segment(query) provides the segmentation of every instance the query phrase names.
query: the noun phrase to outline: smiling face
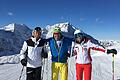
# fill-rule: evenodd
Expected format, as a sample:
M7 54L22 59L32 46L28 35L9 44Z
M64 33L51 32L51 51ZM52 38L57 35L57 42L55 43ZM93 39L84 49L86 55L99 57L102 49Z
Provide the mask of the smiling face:
M59 33L53 33L53 36L55 40L60 40L61 36L61 34Z
M41 35L41 30L35 30L34 32L34 36L37 40L40 39Z
M79 43L80 43L82 39L83 38L79 37L75 39L77 40L76 41Z
M77 43L81 43L81 40L82 42L84 38L83 34L79 33L77 34L75 34L75 40Z

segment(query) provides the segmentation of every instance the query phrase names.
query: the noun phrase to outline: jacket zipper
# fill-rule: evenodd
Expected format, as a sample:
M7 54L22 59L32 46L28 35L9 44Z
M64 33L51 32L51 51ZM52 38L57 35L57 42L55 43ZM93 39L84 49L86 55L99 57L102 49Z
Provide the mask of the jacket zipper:
M60 60L60 55L59 57L61 49L61 48L63 44L63 40L62 42L63 38L61 41L62 41L61 44L59 51L56 47L56 44L55 46L56 49L58 53L58 63ZM54 40L55 45L56 43Z

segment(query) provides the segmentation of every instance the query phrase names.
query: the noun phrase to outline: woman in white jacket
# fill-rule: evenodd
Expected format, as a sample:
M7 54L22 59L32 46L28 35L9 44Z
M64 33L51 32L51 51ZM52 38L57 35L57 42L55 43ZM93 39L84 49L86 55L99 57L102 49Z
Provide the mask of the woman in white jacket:
M108 54L111 53L117 54L117 51L115 49L107 50L103 48L100 46L96 45L90 42L92 41L90 40L85 36L84 37L84 33L81 33L80 30L76 30L74 33L75 37L75 41L73 49L74 53L75 56L76 54L76 80L83 80L82 78L83 76L83 71L84 73L84 80L92 80L91 79L91 75L92 67L92 63L91 65L92 59L90 54L90 50L95 50L105 52L103 53L107 52Z

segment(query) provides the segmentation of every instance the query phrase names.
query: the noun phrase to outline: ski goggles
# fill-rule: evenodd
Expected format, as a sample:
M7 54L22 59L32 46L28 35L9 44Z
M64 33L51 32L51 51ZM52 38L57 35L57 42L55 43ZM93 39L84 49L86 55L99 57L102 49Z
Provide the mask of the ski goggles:
M57 35L62 34L58 32L54 32L56 33L53 33L53 35Z
M85 36L81 33L77 33L79 34L75 34L75 38L83 38Z

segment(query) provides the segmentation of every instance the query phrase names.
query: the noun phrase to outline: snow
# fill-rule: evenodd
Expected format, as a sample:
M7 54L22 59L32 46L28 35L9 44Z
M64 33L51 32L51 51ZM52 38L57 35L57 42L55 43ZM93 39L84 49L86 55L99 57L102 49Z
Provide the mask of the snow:
M92 63L92 80L112 80L112 59L111 55L109 55L102 53L98 52L100 53L96 53L95 55L92 55L93 62ZM0 63L3 62L5 63L3 64L1 64L0 67L0 79L3 80L18 80L19 76L20 76L22 67L20 63L17 61L19 61L19 57L18 56L20 55L16 55L16 57L14 56L8 57L7 55L5 58L5 56L1 58L0 59L1 62ZM76 75L75 70L75 59L76 58L72 57L68 59L68 80L75 80ZM51 60L49 59L45 59L44 72L43 77L44 75L43 80L51 80ZM119 60L120 60L119 58L115 58L115 75L115 80L120 79L120 65L119 67L120 63ZM25 80L26 73L25 72L26 69L24 69L24 71L22 75L22 79L20 80ZM103 55L96 56L96 54L101 54ZM120 52L118 53L119 55L120 53ZM114 56L116 57L118 55Z
M31 31L26 25L22 24L15 24L15 22L13 27L13 24L9 24L7 27L12 25L12 28L10 27L6 29L4 28L0 28L0 55L2 55L0 58L0 80L19 80L19 77L21 73L22 67L22 66L20 63L19 57L20 55L18 54L24 40L31 35ZM92 80L112 80L112 55L110 54L108 55L104 53L97 51L92 51L92 53L91 53L93 61L92 62ZM116 57L114 59L115 63L115 75L115 80L116 80L120 79L120 41L110 41L106 40L108 41L100 41L102 42L99 44L104 44L105 47L109 49L113 48L117 49L118 54L114 56ZM48 26L44 29L43 30L44 38L47 33L47 38L50 37L52 37L52 29L56 26L57 26L61 27L62 31L65 36L70 36L72 37L74 32L76 28L71 24L67 22L65 23L61 23L50 26L50 25ZM51 56L49 53L49 58L44 60L43 61L44 67L44 71L42 69L42 72L44 72L43 77L43 80L51 80ZM68 60L68 80L75 80L76 78L75 63L75 59L74 57L70 57ZM25 80L26 76L26 71L25 73L26 68L25 67L22 75L21 80ZM8 55L12 53L14 53L14 55ZM94 42L94 40L96 39L92 38ZM13 28L14 26L14 30ZM7 37L4 37L5 36Z
M16 24L10 24L4 27L5 32L6 31L9 31L14 32L15 26L14 25Z
M64 23L60 23L52 25L53 26L48 25L46 28L47 31L48 29L48 32L46 36L46 38L52 37L53 36L52 33L54 28L56 27L60 27L63 35L67 37L73 37L73 34L75 30L73 26L68 22Z

